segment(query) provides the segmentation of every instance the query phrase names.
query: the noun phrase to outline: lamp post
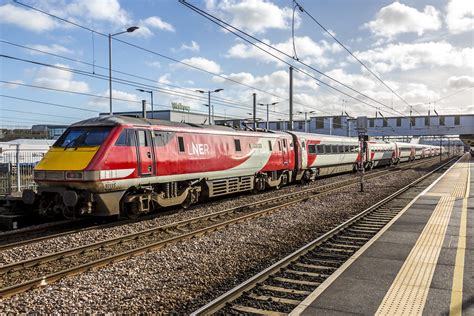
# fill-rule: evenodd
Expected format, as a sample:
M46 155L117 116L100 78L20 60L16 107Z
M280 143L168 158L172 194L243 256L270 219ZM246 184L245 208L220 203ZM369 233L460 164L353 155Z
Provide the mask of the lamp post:
M108 34L109 54L109 99L110 111L110 115L113 115L112 94L112 37L120 34L133 32L138 29L140 28L136 26L133 26L128 28L124 31L112 34Z
M304 114L305 128L305 132L308 133L307 122L307 117L308 113L315 113L315 111L298 111L297 114Z
M257 103L261 106L266 106L266 129L268 132L269 128L269 105L274 105L278 104L278 102L274 102L272 103Z
M154 113L153 96L153 92L152 90L136 89L136 90L141 92L148 93L151 95L151 104L152 116L152 120L154 117Z
M217 89L213 91L209 90L210 91L199 90L197 90L195 91L203 94L206 93L208 94L208 99L209 115L208 119L209 121L209 125L212 125L211 118L211 93L215 93L225 90L223 89Z

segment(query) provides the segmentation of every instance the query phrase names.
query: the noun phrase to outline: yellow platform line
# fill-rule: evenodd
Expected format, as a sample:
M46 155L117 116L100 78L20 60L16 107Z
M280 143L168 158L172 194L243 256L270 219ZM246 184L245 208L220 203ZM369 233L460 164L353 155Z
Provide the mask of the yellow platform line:
M403 265L389 290L386 294L376 313L378 315L409 315L422 314L431 282L441 249L454 205L455 198L450 196L442 196L433 213Z
M467 233L467 209L468 199L470 191L470 164L468 160L467 165L467 179L466 188L464 195L462 206L461 217L457 249L455 263L453 281L451 297L450 310L450 316L457 316L462 314L463 283L464 273L465 254Z

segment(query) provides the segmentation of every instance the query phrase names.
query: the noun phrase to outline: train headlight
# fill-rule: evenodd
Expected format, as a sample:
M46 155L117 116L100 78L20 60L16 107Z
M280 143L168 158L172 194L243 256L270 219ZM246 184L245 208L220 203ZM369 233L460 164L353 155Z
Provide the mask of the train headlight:
M81 172L66 172L66 179L71 180L82 180L83 178L83 173Z

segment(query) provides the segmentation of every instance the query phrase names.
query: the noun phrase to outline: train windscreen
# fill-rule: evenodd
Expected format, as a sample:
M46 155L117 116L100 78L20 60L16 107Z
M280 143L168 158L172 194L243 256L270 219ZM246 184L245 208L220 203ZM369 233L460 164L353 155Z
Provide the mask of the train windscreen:
M53 147L68 148L87 147L91 147L100 146L108 136L112 128L113 127L74 127L66 130L64 134L54 143Z

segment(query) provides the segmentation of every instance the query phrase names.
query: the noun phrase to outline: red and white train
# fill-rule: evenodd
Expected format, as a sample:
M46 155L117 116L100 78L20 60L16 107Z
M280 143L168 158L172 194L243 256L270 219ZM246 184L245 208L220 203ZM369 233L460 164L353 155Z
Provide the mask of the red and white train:
M161 207L176 205L189 206L200 199L253 190L260 191L269 188L278 188L291 182L312 180L321 175L353 170L360 159L358 140L353 138L291 132L264 132L236 130L231 127L198 125L120 116L105 116L86 120L71 125L52 147L35 169L34 177L38 185L37 192L25 189L22 200L27 204L34 204L41 214L63 214L67 216L88 214L101 216L118 215L133 217ZM440 154L439 148L423 145L368 141L367 146L367 155L364 160L367 168L413 160Z

